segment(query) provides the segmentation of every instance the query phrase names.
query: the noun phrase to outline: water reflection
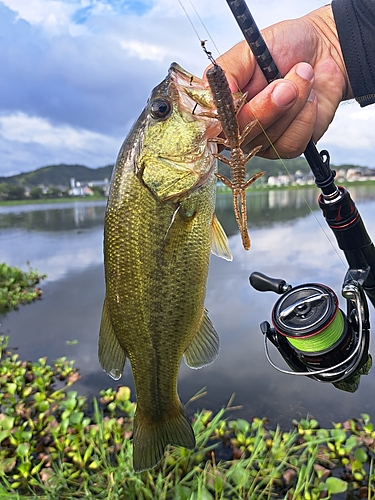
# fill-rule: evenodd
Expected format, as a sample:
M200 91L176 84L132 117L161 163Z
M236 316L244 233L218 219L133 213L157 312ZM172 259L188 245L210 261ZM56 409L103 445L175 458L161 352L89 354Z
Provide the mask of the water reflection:
M31 205L15 207L9 207L10 211L5 207L0 207L0 230L15 227L26 229L30 231L59 231L63 230L68 231L72 229L87 229L103 224L105 201L88 203L78 202L69 204L47 205Z
M235 260L231 263L212 256L210 267L206 305L221 339L221 352L214 364L200 371L190 370L182 362L179 391L182 400L186 401L203 386L207 387L207 396L193 404L190 411L203 406L216 409L227 403L233 392L237 393L235 403L243 405L242 410L233 415L239 417L265 416L289 428L291 419L313 414L323 425L358 415L362 412L374 414L375 402L372 396L375 384L374 372L362 378L359 390L354 394L344 394L332 386L301 377L282 375L268 366L263 351L263 339L258 325L264 320L269 320L271 309L277 297L273 294L261 294L248 285L248 277L254 270L285 279L295 285L305 282L323 282L339 294L347 266L335 253L336 244L329 241L316 220L325 225L316 203L317 189L303 191L252 192L249 198L249 222L252 245L250 252L243 250L233 213L230 196L219 195L217 205L218 216L230 237L229 241ZM48 273L42 301L23 307L1 319L1 331L10 335L10 346L18 346L21 357L31 359L46 355L51 359L64 355L75 360L83 375L78 388L91 395L115 383L101 371L97 358L97 340L104 290L102 255L102 232L104 204L76 203L62 206L0 208L0 260L24 267L27 260L41 271ZM375 217L375 201L370 189L350 190L370 231ZM132 386L130 366L126 366L122 383ZM302 194L314 208L314 215L305 204ZM78 344L68 346L66 341L78 339Z
M105 201L101 202L79 202L55 205L31 205L15 207L0 207L0 260L10 265L24 268L26 261L30 261L32 267L48 275L48 281L59 279L68 274L102 262L102 233L105 205Z

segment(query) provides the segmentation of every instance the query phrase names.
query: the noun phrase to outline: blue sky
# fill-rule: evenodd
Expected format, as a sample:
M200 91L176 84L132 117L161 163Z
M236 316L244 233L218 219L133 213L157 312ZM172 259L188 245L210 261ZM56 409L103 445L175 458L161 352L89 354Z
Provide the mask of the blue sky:
M115 161L119 149L131 125L140 113L150 91L165 77L171 61L177 61L189 71L200 76L208 63L200 47L199 42L177 0L0 0L0 175L11 175L52 164L65 163L80 163L95 168ZM349 162L375 166L374 154L375 106L361 110L356 103L342 105L328 132L318 146L330 150L332 162L337 164ZM242 37L224 0L193 0L199 15L203 20L220 52L224 52ZM251 0L251 10L260 27L288 18L297 17L327 3L319 0ZM202 38L208 38L191 8L189 0L183 0Z

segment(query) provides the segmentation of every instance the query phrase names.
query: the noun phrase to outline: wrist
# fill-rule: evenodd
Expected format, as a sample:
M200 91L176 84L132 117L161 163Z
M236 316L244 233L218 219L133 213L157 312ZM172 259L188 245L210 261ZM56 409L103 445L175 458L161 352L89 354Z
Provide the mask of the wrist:
M315 30L317 39L316 44L317 49L316 54L319 59L329 58L335 62L339 71L342 76L341 92L342 92L341 100L345 100L353 98L353 95L340 44L337 30L331 6L330 4L313 11L304 17L311 27Z

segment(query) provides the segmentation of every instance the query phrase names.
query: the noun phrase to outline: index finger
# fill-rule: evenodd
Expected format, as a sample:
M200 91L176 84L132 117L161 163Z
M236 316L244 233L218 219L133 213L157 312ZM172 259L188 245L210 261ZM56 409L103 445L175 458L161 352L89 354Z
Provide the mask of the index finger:
M246 41L242 41L234 46L216 60L217 64L224 70L231 90L233 92L244 91L251 81L251 98L267 86L267 82L254 57ZM207 68L202 79L205 79Z

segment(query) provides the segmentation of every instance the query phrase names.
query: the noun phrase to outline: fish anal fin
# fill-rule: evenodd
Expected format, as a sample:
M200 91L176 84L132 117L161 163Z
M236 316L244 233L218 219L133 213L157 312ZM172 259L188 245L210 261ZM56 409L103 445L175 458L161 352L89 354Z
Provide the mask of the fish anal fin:
M166 447L170 444L190 449L195 448L195 436L188 418L179 400L178 405L170 412L165 414L162 419L159 419L153 422L137 408L137 410L134 421L133 444L133 465L135 472L141 472L153 468L162 460Z
M106 298L104 302L100 329L99 338L98 353L99 361L102 367L110 377L116 380L121 378L126 359L126 354L119 342L114 331L109 312L107 301Z
M233 261L233 257L229 247L229 244L227 236L223 228L214 213L212 220L211 227L211 252L215 255L229 261Z
M185 363L191 368L198 369L213 363L219 352L219 338L217 333L205 310L204 311L198 330L184 354Z

